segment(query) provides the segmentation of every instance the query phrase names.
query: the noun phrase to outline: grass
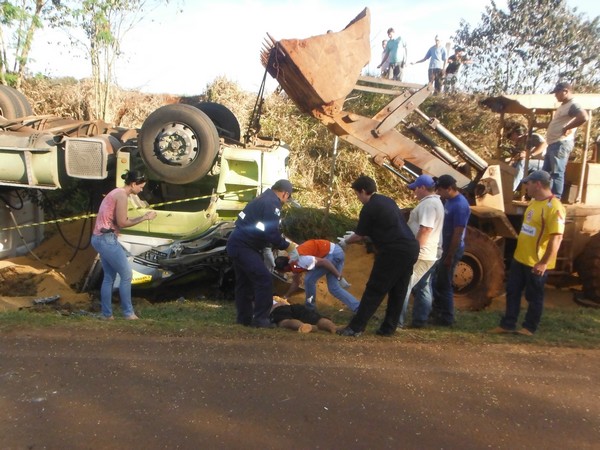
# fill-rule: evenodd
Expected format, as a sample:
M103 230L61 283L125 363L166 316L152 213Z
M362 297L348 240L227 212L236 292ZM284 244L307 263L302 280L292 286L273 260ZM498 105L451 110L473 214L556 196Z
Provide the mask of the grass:
M138 334L150 334L176 336L206 336L225 339L231 338L290 339L339 339L321 332L300 336L287 330L261 330L235 325L235 307L231 301L201 300L197 301L176 301L136 306L136 310L143 320L129 321L119 319L118 308L115 312L117 320L110 322L98 320L98 315L84 311L72 311L58 310L48 306L18 311L0 313L0 334L25 330L52 328L75 330L116 330ZM457 312L457 324L452 328L432 327L416 330L409 329L397 332L392 340L397 342L435 344L447 343L476 345L495 344L513 344L584 348L600 348L600 309L579 307L571 309L546 309L540 328L533 338L516 335L490 335L486 331L497 326L501 313L497 311ZM347 324L351 316L350 311L325 308L320 311L339 325ZM380 321L372 319L366 332L360 339L366 341L382 341L373 334ZM381 308L375 316L382 317L384 312Z

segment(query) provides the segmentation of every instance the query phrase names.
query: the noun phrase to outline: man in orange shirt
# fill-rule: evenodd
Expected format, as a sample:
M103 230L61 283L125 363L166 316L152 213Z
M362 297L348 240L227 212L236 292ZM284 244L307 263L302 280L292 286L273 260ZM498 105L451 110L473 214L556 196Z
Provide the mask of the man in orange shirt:
M359 303L357 299L344 289L350 286L341 275L345 260L344 252L341 246L327 240L311 239L298 246L297 249L299 256L298 260L290 262L288 257L276 257L275 262L275 268L280 271L293 273L292 283L284 298L291 294L299 288L301 274L305 273L304 285L306 296L306 306L310 309L316 309L316 283L321 277L326 276L328 289L331 294L346 305L353 312L357 311Z

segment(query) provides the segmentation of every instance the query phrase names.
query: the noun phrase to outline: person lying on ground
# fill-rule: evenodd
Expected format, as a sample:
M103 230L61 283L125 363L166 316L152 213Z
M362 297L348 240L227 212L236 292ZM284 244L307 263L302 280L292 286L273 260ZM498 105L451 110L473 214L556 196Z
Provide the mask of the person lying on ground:
M282 297L275 296L273 299L273 305L271 309L270 318L271 322L277 324L278 327L295 330L301 333L307 333L319 330L327 331L331 333L335 333L338 327L328 318L322 316L315 311L308 308L304 305L298 304L291 304Z

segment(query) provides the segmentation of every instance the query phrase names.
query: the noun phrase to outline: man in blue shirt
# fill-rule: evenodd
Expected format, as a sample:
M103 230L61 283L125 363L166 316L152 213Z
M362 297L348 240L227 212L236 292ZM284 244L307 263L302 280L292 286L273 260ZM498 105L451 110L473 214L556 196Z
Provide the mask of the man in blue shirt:
M393 28L389 28L387 32L389 40L388 40L382 56L382 62L376 67L381 68L386 62L389 67L389 73L393 74L393 79L397 81L402 81L403 74L403 70L406 64L407 54L407 48L405 43L400 36L394 39L394 34L395 32Z
M428 74L429 84L434 84L435 94L441 93L442 89L443 74L445 70L447 61L447 56L445 48L441 45L441 41L436 34L435 41L435 45L430 48L423 59L422 59L411 64L417 64L430 59Z
M293 188L291 183L287 180L279 180L275 184L249 203L239 214L235 224L235 229L228 239L226 250L232 261L235 274L235 301L237 313L236 323L248 326L265 327L269 328L274 326L269 319L273 296L273 285L272 274L267 268L263 259L263 251L271 245L276 248L287 251L291 260L298 260L299 256L294 243L285 239L280 230L280 218L282 205L291 198Z
M444 222L442 232L442 253L433 284L434 288L434 295L432 315L432 322L437 325L444 326L452 326L455 320L454 315L453 280L456 267L464 253L464 238L470 215L470 207L468 201L458 190L455 179L449 175L442 175L436 180L437 192L444 201Z

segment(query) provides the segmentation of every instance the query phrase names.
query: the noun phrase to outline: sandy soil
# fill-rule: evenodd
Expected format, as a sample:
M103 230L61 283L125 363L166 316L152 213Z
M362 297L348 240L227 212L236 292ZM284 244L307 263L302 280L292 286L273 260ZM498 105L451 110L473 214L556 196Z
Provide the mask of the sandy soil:
M86 249L75 252L57 232L47 239L34 250L39 260L30 255L0 261L0 311L17 309L22 307L31 306L33 300L58 295L60 304L67 304L79 308L89 307L91 300L89 294L79 292L96 255L94 249L90 246ZM374 255L367 253L365 245L356 244L348 246L346 253L346 262L343 274L351 284L349 290L356 298L360 299L371 270ZM569 308L578 306L572 300L573 295L570 290L547 287L547 307ZM318 285L317 302L322 305L345 307L342 303L329 294L325 280L321 279ZM63 225L62 230L68 242L76 243L81 233L81 221ZM493 300L491 308L503 309L504 295ZM304 302L304 291L298 291L290 301L300 303ZM287 288L286 284L277 285L277 293L282 294ZM83 233L88 233L90 229L84 229ZM83 244L87 244L87 239L83 238Z

